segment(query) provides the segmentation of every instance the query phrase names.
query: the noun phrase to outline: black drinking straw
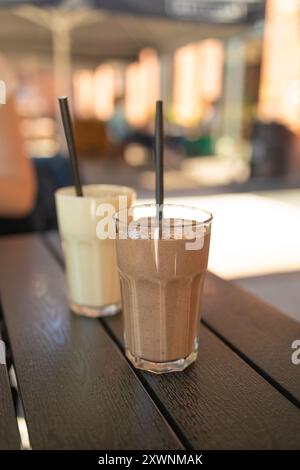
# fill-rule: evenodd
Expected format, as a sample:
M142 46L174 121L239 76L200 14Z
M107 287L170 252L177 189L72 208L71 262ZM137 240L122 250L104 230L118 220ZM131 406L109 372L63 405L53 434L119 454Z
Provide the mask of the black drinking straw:
M75 187L77 196L81 197L83 196L82 187L80 179L78 160L77 155L75 143L71 118L68 103L68 98L65 96L58 98L62 120L66 139L70 158L71 161L74 180Z
M162 210L164 199L164 178L163 180L164 172L164 143L163 120L163 104L161 100L156 102L155 128L155 165L156 187L156 205L158 212L159 220L163 219L162 218Z

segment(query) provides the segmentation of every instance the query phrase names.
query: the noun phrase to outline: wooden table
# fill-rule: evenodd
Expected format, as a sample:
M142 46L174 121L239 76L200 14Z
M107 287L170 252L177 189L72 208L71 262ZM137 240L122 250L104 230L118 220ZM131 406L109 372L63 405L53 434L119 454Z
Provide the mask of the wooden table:
M44 236L31 235L2 238L0 242L0 290L3 314L8 337L6 347L11 350L31 443L32 449L291 449L300 449L300 367L292 364L292 342L300 337L300 325L240 288L209 274L206 281L202 320L200 327L200 348L198 360L184 372L157 376L133 369L123 355L122 314L103 320L89 319L73 315L68 308L63 268L63 258L57 234L51 233ZM12 404L5 365L0 365L0 412L1 428L14 430L6 433L0 432L0 447L14 448L20 445L15 433L15 418L12 413Z
M6 450L4 449L12 450L20 448L20 443L21 445L16 419L11 392L5 356L6 356L5 343L0 339L0 450Z

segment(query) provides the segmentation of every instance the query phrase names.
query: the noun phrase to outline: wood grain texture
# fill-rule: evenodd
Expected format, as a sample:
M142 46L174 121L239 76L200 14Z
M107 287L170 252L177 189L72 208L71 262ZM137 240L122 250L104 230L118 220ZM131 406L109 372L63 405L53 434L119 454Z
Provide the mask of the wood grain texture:
M31 445L35 449L178 449L181 444L155 405L118 349L98 321L76 316L68 310L64 277L61 268L36 235L20 236L0 240L0 289L5 319L12 349Z
M145 373L139 373L151 388L171 416L178 427L195 449L300 449L300 410L290 402L267 382L203 325L200 325L200 343L199 356L196 362L185 371L181 373L156 376ZM123 343L122 317L110 317L105 321L120 343Z
M7 370L6 365L0 365L0 450L15 450L20 449L20 437L17 425L16 416L13 403Z
M272 305L286 315L299 322L300 322L300 288L300 271L294 271L292 272L274 273L270 274L247 277L232 280L233 284L237 285L252 293L263 301Z
M204 289L202 317L206 324L232 345L237 350L274 382L291 396L300 406L300 366L293 365L291 359L292 350L291 345L295 339L300 339L300 323L289 318L270 305L265 303L247 291L229 282L225 281L211 273L207 273ZM48 232L47 237L49 245L58 258L62 261L63 257L58 232Z
M137 374L155 394L177 426L194 448L213 449L300 449L300 410L287 399L202 324L200 330L200 348L199 357L195 364L182 373L159 376L138 372ZM105 319L106 326L114 335L119 343L123 343L122 315ZM59 241L56 235L50 235L50 241L57 254L61 256ZM227 310L227 296L223 296L221 313ZM243 298L235 300L238 304L243 303ZM219 297L223 293L219 291L213 294ZM266 331L267 341L271 340L268 336Z
M203 318L207 325L223 337L262 371L291 395L300 406L300 366L295 366L291 360L292 350L291 346L293 341L300 338L300 324L243 289L208 272L204 290L203 309Z

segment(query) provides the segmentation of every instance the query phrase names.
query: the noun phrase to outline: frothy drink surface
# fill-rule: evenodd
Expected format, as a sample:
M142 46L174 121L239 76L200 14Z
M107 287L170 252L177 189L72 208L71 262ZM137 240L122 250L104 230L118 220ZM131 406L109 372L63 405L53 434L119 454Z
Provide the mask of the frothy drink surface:
M197 338L200 313L200 300L207 266L210 237L210 229L202 229L202 239L197 250L186 250L186 243L193 241L184 237L178 238L177 223L172 222L167 226L171 227L171 235L169 239L147 239L138 230L129 232L131 238L117 240L117 253L119 270L120 274L125 327L125 338L126 346L132 355L148 361L159 362L167 362L188 357L195 349L195 338ZM191 222L187 220L187 226L191 228ZM145 234L144 227L141 231Z

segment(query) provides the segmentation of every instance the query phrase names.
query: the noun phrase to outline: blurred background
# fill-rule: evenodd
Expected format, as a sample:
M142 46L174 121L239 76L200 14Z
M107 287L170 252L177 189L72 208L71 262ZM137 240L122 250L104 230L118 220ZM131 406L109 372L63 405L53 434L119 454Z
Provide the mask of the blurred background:
M23 2L12 0L0 3L0 50L9 60L17 77L16 91L18 110L23 119L22 130L29 156L48 158L64 152L57 113L57 95L67 95L73 104L77 144L87 181L111 181L126 177L129 184L134 184L142 195L153 192L152 151L153 117L156 98L164 99L166 126L166 189L172 191L202 191L237 190L256 187L262 188L296 184L300 177L300 61L296 52L300 44L300 2L296 0L203 1L197 0L175 0L153 1L139 0L41 1ZM122 174L115 171L116 165L123 168Z
M206 0L121 0L27 1L0 1L0 52L8 60L16 78L15 92L18 112L22 119L21 128L28 156L33 162L38 180L38 193L34 216L27 227L31 230L48 230L56 227L53 194L55 188L72 183L57 102L57 96L67 95L71 103L81 169L85 182L125 184L137 188L139 198L153 198L154 182L152 147L153 143L153 119L156 99L163 98L165 114L165 196L208 208L215 216L210 264L211 270L246 287L299 320L300 240L300 30L300 0Z

